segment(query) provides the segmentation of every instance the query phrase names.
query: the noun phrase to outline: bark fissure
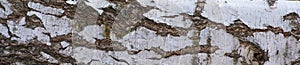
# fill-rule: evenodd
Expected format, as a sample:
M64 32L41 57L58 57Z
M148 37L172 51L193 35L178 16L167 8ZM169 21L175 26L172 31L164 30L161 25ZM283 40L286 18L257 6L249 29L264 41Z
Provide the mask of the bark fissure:
M149 50L152 50L157 53L161 55L163 59L164 58L168 58L168 57L181 55L192 54L205 53L209 54L213 53L218 49L220 49L216 46L201 45L197 45L193 46L188 46L182 49L175 51L163 51L165 50L158 48L160 47L153 47Z

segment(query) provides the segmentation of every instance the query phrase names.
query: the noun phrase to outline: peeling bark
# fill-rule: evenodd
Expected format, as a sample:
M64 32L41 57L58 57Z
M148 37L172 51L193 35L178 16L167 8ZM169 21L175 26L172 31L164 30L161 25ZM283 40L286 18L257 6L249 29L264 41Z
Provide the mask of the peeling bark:
M300 10L300 6L299 0L0 0L0 64L4 65L61 65L146 65L218 65L222 64L229 65L300 65L300 46L300 18L299 14Z

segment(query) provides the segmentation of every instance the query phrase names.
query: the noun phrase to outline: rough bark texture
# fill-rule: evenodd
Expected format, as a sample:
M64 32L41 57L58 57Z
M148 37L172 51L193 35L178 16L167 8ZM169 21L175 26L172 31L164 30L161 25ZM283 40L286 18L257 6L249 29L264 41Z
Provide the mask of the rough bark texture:
M300 18L299 14L300 10L300 0L0 0L0 65L7 65L11 64L22 65L110 65L300 65Z

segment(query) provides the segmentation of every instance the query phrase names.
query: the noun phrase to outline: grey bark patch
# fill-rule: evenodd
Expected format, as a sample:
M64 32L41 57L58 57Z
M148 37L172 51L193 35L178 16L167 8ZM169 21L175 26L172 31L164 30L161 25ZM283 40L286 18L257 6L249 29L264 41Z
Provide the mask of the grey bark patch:
M72 30L76 32L79 32L83 30L85 26L96 24L97 20L99 16L99 15L96 10L95 10L91 7L87 5L82 1L79 1L76 8L76 12L74 12L74 20L75 20L73 25L72 26Z
M144 18L143 15L143 13L147 12L150 8L142 7L138 2L134 1L135 2L132 2L126 6L126 7L121 10L120 11L116 17L116 20L112 26L112 31L115 35L116 33L116 37L121 38L127 34L129 33L132 28L132 26L133 26L139 21Z

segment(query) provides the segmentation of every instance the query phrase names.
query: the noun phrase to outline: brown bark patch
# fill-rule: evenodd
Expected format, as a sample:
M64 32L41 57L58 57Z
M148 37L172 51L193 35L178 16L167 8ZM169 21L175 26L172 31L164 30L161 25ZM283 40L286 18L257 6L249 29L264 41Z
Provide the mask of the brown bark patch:
M142 19L142 21L137 23L137 28L139 26L147 28L151 30L156 31L156 33L157 35L166 36L169 34L173 36L180 36L180 31L175 28L168 25L164 23L157 23L152 20L145 18L146 19Z
M120 44L120 43L113 41L109 39L99 39L101 40L98 39L97 38L95 43L97 46L96 45L97 49L104 50L108 52L109 51L125 51L127 48Z

